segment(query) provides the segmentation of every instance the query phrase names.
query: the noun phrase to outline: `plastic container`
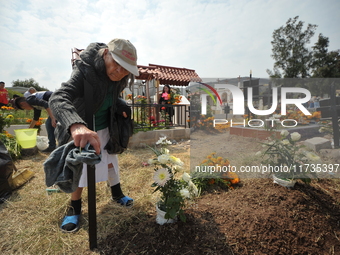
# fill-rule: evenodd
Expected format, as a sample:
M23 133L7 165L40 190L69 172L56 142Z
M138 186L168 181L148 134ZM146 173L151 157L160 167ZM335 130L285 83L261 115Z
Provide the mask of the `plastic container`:
M29 129L18 129L14 130L16 137L17 142L20 144L23 149L32 148L36 146L37 140L37 133L38 129L31 128Z

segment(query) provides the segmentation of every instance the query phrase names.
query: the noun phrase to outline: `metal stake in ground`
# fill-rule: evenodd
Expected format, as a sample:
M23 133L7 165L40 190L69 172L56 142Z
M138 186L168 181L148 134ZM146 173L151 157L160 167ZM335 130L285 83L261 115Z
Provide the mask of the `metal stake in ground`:
M96 248L97 248L97 230L96 209L96 193L95 172L95 166L87 165L88 190L88 209L89 229L89 239L90 249L92 250Z
M87 165L87 171L88 193L88 207L89 229L89 243L91 251L97 247L97 232L96 209L96 189L95 170L95 166ZM87 102L85 110L85 116L87 124L89 129L93 130L94 124L94 118L92 110L93 100L93 89L86 79L84 79L84 92L85 102Z

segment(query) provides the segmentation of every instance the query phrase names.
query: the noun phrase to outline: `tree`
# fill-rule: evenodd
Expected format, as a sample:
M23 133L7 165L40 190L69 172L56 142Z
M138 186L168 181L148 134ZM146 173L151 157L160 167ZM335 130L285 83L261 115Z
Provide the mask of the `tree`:
M274 68L274 72L268 69L267 72L271 77L296 78L303 78L311 76L309 72L313 55L307 46L315 32L317 25L308 24L306 29L303 31L304 21L298 21L299 16L294 17L296 18L290 19L286 22L286 26L282 26L278 29L274 30L273 35L273 40L271 41L273 54L271 56L275 59Z
M22 81L19 80L13 81L12 82L13 87L26 87L28 88L33 87L38 91L46 91L49 89L42 87L40 87L38 82L37 82L32 78L28 79L26 79Z
M313 78L340 78L340 50L328 52L329 39L321 34L319 34L318 40L313 47L313 59L312 68Z

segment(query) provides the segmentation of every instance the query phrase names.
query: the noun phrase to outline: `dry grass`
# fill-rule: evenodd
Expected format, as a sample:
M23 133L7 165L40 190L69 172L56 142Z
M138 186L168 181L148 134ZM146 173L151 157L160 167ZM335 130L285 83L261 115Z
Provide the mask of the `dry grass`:
M74 234L63 234L59 229L60 224L70 200L70 195L65 193L53 193L49 195L46 193L45 178L42 164L47 156L43 154L39 153L33 157L28 157L15 162L17 169L29 169L35 172L35 177L19 189L15 191L9 201L0 206L0 241L0 254L100 254L96 251L90 251L88 239L87 190L85 189L83 195L83 215L80 230ZM149 149L128 150L119 157L122 187L125 194L135 199L135 207L127 209L113 203L110 199L110 189L105 182L96 184L97 200L97 223L98 243L116 230L124 228L125 223L137 219L141 216L154 211L154 203L156 196L151 189L153 168L152 166L143 167L141 163L146 161L154 155ZM178 145L169 147L171 153L180 158L189 167L189 147L186 142Z

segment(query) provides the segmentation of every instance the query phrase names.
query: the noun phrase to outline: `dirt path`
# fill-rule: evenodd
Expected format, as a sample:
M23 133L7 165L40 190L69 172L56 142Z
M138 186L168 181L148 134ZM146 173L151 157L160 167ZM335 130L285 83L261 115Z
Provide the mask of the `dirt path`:
M227 132L214 134L207 133L203 131L199 130L192 133L191 136L190 146L191 166L197 166L211 153L216 151L216 155L221 157L226 158L230 161L230 165L235 167L238 171L242 166L255 166L260 164L260 158L255 155L258 151L262 149L262 145L260 140L253 138L239 137L241 136L231 135ZM255 174L248 173L244 174L240 173L243 178L252 178L259 177ZM261 175L260 177L270 177L267 175ZM193 167L190 168L193 170Z

